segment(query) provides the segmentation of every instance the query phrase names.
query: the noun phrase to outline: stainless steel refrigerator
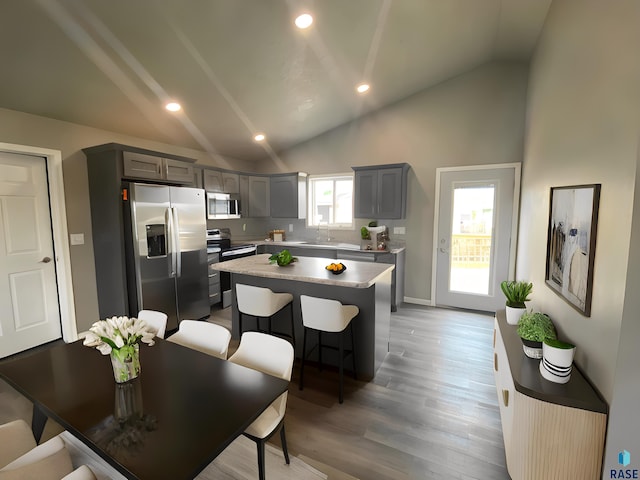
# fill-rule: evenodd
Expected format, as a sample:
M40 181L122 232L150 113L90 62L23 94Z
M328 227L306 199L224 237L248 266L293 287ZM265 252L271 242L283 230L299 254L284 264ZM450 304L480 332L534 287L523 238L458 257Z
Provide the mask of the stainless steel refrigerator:
M130 287L129 296L130 311L148 309L162 311L168 315L167 330L175 329L182 319L198 319L208 316L210 312L208 297L208 273L206 243L206 226L205 193L202 189L133 183L129 187L131 216L130 231L132 242L129 259L129 274L135 277L135 290Z

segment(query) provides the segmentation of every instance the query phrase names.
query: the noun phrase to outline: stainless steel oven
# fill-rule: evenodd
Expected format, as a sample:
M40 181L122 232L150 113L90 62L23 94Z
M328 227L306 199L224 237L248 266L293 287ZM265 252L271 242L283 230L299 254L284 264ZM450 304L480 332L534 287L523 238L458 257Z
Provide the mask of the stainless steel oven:
M220 248L220 262L227 261L257 254L257 245L248 243L232 244L230 230L225 228L220 229L211 229L207 231L207 244L208 248ZM220 272L220 287L222 294L222 307L225 308L231 305L232 299L230 273L226 272Z

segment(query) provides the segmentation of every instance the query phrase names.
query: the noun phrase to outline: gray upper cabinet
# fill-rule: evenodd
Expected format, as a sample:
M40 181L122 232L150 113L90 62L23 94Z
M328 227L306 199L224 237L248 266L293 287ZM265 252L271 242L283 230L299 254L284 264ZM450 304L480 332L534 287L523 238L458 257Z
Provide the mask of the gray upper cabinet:
M383 219L400 219L406 217L406 194L408 163L399 164L383 165L367 167L352 167L355 172L354 187L354 218Z
M122 151L123 171L123 178L136 179L143 179L171 183L191 185L194 181L194 172L192 163L139 152L129 151Z
M222 172L222 176L223 192L231 194L240 194L239 179L239 175L236 173Z
M204 189L209 192L216 192L221 193L224 191L222 175L222 172L218 170L207 169L203 169L203 179Z
M239 175L238 180L240 199L240 209L241 217L268 217L270 212L270 184L268 176L257 176Z
M205 190L211 192L237 194L240 192L239 183L239 176L237 173L225 172L219 170L209 169L203 169L203 181Z
M304 172L291 174L273 175L270 178L270 216L276 218L297 218L302 219L306 218L306 191L307 185L306 180L307 176Z
M249 176L249 202L248 209L249 217L270 217L270 178L267 176Z
M168 181L183 184L192 185L195 177L193 165L182 161L171 159L163 158L163 166L165 170L165 174L164 178Z

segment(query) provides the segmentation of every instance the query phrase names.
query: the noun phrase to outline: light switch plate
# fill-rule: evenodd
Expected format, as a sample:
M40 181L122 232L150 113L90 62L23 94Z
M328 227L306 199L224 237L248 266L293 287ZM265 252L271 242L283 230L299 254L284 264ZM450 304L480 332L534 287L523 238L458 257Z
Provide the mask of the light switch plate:
M73 245L82 245L85 243L84 238L84 234L82 233L78 233L76 234L70 234L70 244Z
M393 229L393 233L395 234L399 234L404 235L406 232L406 228L404 227L394 227Z
M289 232L293 232L293 224L289 224Z

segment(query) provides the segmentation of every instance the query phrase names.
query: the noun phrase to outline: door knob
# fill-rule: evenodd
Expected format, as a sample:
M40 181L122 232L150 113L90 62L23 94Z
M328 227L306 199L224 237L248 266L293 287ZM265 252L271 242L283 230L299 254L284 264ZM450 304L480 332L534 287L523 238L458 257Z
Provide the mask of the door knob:
M51 262L52 259L49 257L44 257L41 261L41 263L47 263Z

